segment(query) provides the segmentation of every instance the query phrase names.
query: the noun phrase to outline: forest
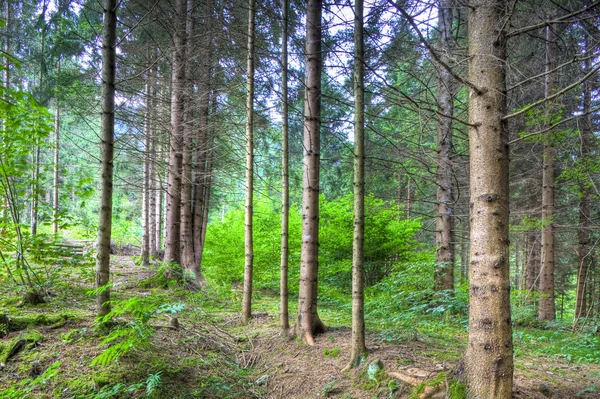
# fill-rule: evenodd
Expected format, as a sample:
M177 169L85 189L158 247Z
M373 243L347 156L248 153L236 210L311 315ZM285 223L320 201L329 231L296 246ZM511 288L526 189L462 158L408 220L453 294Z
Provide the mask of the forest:
M375 398L431 399L600 398L600 205L600 1L543 0L0 0L0 399L51 398L254 398L258 399Z

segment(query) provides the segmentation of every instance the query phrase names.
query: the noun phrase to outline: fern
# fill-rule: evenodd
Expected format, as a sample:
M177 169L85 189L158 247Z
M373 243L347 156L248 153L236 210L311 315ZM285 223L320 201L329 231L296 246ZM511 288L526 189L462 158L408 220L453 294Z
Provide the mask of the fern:
M162 372L160 371L155 374L150 374L147 379L146 382L146 391L148 395L151 395L160 387L161 383L161 376Z

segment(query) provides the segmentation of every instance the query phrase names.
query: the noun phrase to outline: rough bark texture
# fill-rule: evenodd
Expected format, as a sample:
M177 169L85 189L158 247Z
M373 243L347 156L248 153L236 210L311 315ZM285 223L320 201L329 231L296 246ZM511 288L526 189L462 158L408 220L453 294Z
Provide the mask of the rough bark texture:
M210 194L212 147L212 137L209 124L211 88L210 81L211 76L212 44L211 40L213 5L212 0L207 0L204 5L204 18L202 35L203 39L200 75L198 83L198 122L196 140L196 150L194 166L194 190L193 219L194 259L195 257L194 272L200 285L204 285L204 278L202 274L203 239L205 235L207 220Z
M181 263L180 248L181 243L180 226L181 198L183 151L184 92L185 87L186 19L187 4L186 0L175 0L175 27L173 47L171 90L171 128L169 161L167 181L167 202L165 251L164 260L179 264Z
M116 16L117 0L105 0L104 7L103 39L102 46L102 106L101 129L101 187L97 242L96 273L96 288L105 287L109 281L110 273L110 245L112 225L113 162L114 146L115 93L116 45ZM110 311L110 307L107 303L110 299L110 289L107 287L97 294L97 308L98 316L104 316Z
M289 160L288 125L289 119L288 96L288 16L289 0L283 0L282 27L282 76L281 74L282 96L282 200L281 249L280 276L280 324L284 334L289 330L288 293L289 232Z
M533 303L534 293L536 292L539 285L540 258L541 248L539 234L535 231L530 231L528 233L527 256L526 289L531 292L528 296L528 302Z
M470 248L470 302L468 343L464 360L464 372L469 398L488 399L507 399L512 397L513 358L510 304L510 289L508 253L509 241L509 185L508 134L506 124L502 119L506 114L505 84L506 34L504 30L506 19L506 2L502 0L472 0L469 9L469 78L480 90L470 89L469 98L470 196L471 243Z
M184 60L185 64L184 111L183 142L182 165L181 208L181 223L180 227L181 241L181 265L183 269L195 272L195 259L193 229L193 205L192 200L193 184L193 142L195 134L194 129L194 104L192 104L192 93L193 89L192 72L192 56L193 48L192 43L194 20L192 16L194 12L194 7L193 0L187 0L186 33L186 55Z
M542 251L541 256L540 291L538 314L539 320L555 320L554 266L554 232L553 223L555 203L554 196L554 182L555 174L554 161L556 157L556 151L552 138L547 133L544 145L542 181L542 225L543 223L541 242ZM556 37L553 26L547 26L546 31L546 56L545 97L552 95L555 85L555 75L554 70L556 62Z
M55 146L54 150L53 191L53 233L57 234L59 230L58 216L59 210L59 171L60 163L59 165L60 157L60 103L57 98L56 103L54 130L54 136ZM57 64L57 71L60 75L61 65L61 61L59 57Z
M322 61L321 47L322 29L322 0L307 0L306 27L306 78L304 120L304 152L303 175L302 210L302 235L300 281L298 310L297 335L310 345L314 345L314 334L322 331L324 327L317 314L318 255L319 201L320 138L321 106L321 83Z
M150 144L151 140L150 125L150 78L147 76L145 87L146 109L144 119L144 157L143 176L142 199L142 233L141 258L142 263L145 267L149 264L150 242L150 185L150 165L151 161L150 156Z
M437 99L439 115L437 121L437 160L436 164L437 206L436 233L436 267L434 275L435 290L454 290L454 270L455 256L453 222L453 190L452 167L452 120L449 116L453 116L454 84L454 79L446 67L438 66L438 86ZM447 65L451 65L452 38L453 0L440 0L438 14L439 44L439 58Z
M591 262L591 255L589 246L590 236L590 209L591 191L587 184L587 180L584 179L583 185L580 189L582 194L579 205L579 247L578 252L579 264L577 278L577 285L575 315L576 320L587 315L587 289L588 272ZM589 162L590 152L590 145L593 138L593 134L592 115L590 114L592 97L593 81L589 79L584 82L583 89L583 110L584 116L581 121L581 127L580 131L581 141L580 160L585 164ZM591 69L592 58L587 58L585 62L586 73ZM589 41L589 37L586 41L586 51L588 51Z
M253 166L254 162L253 113L254 91L254 39L255 17L255 0L249 0L248 41L247 70L248 74L247 79L246 124L246 191L245 214L245 255L244 284L242 310L242 322L247 323L251 317L252 286L253 272L253 260L254 256L253 245L253 193L254 181Z
M364 296L365 274L364 265L365 193L365 127L364 110L365 106L364 95L364 40L363 36L364 14L363 0L355 0L354 39L354 178L354 221L353 244L352 273L352 323L351 352L349 368L359 366L366 359L367 353L365 341Z

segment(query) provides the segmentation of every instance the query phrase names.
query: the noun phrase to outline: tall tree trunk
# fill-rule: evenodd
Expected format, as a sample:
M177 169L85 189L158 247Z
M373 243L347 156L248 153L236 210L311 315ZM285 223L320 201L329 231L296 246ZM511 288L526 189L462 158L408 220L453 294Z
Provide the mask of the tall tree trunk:
M587 311L587 291L586 287L588 278L588 272L591 261L591 252L589 248L590 234L589 228L590 224L590 211L591 191L588 185L587 179L584 179L581 189L581 197L579 205L579 247L578 252L579 264L577 278L577 284L575 314L575 322L582 317L586 317ZM581 122L581 147L580 161L585 165L589 164L590 150L590 145L593 138L593 130L591 110L593 83L593 79L587 79L583 85L583 112L585 116ZM585 62L585 73L590 72L592 65L592 60L588 57ZM590 38L586 36L586 54L590 51L589 44Z
M57 97L56 104L54 130L54 136L55 142L54 155L53 186L53 199L52 203L53 209L53 233L57 234L59 230L58 216L59 210L59 190L60 144L60 102ZM57 73L60 74L61 70L61 60L59 56L57 63Z
M528 236L527 255L526 288L530 293L528 296L528 302L533 304L533 299L539 285L540 259L541 248L540 241L537 231L528 231Z
M154 88L155 82L155 75L151 73L150 80L151 87L149 103L150 105L150 112L149 119L150 127L149 132L150 138L148 151L149 171L148 203L149 209L148 223L149 257L156 257L158 253L156 228L157 220L157 205L156 207L157 198L156 194L158 189L157 186L157 158L156 145L155 128L156 124L155 117L156 115L154 109L156 105L155 97L156 93ZM154 67L151 71L154 72Z
M251 317L252 288L254 251L253 250L253 191L254 183L253 174L254 154L253 121L254 83L254 52L255 6L255 0L249 0L248 4L249 8L248 33L247 78L246 124L246 191L245 214L245 257L244 280L244 286L242 310L242 322L247 323Z
M204 6L203 39L201 63L198 92L199 98L198 126L196 140L197 145L194 166L194 184L193 225L195 267L194 271L197 277L197 283L204 285L204 278L202 274L203 239L207 221L210 190L210 159L212 152L212 139L210 135L209 119L210 111L211 89L210 83L212 60L212 27L213 5L212 0L207 0Z
M365 274L364 262L365 196L365 120L364 111L365 107L364 92L364 40L363 36L364 22L364 9L363 0L355 0L354 37L354 194L354 223L352 269L352 322L351 353L349 367L357 367L366 359L367 353L365 341L364 296Z
M554 265L554 235L553 222L555 205L554 194L554 180L555 174L554 161L556 153L552 137L548 133L545 138L543 159L542 184L543 188L542 195L542 233L541 244L542 250L541 257L540 292L538 311L538 319L543 320L555 320ZM556 37L553 26L546 26L546 56L545 97L552 95L555 85L555 75L554 70L556 63Z
M3 51L5 55L10 54L10 30L11 24L10 1L6 0L4 2L4 18L5 22L4 29ZM2 75L3 81L3 85L7 94L10 88L10 57L6 56L4 58L4 69ZM2 203L0 205L0 220L7 218L7 214L10 212L9 209L8 196L1 199ZM2 129L7 129L2 121Z
M40 174L40 165L41 149L39 143L36 143L34 150L34 166L33 175L32 196L33 200L31 210L31 225L30 232L31 236L36 236L37 234L38 217L39 203L39 196L40 186L39 182Z
M506 60L506 3L502 0L472 0L469 4L469 79L479 89L469 88L469 119L471 236L470 255L470 307L468 343L464 359L464 372L469 398L508 399L512 397L513 361L508 248L509 242L509 172L508 131L503 118L506 114L505 64Z
M195 18L192 17L194 10L193 0L187 0L186 37L187 35L186 48L185 67L186 85L184 92L184 113L182 175L181 206L181 265L185 270L189 270L195 273L196 265L194 248L193 229L193 208L192 200L193 184L192 177L193 167L192 162L194 133L194 106L192 102L193 81L192 80L192 64L191 60L193 49L192 43L193 29Z
M453 190L452 167L452 144L453 128L452 123L454 92L454 81L452 76L446 68L440 65L438 69L438 91L437 95L438 109L440 113L437 120L437 168L436 172L437 198L436 243L436 267L434 275L434 285L436 290L454 290L454 271L455 255L453 223ZM450 65L450 54L452 50L452 27L453 15L452 0L440 0L438 13L439 45L439 57L446 65Z
M320 139L321 109L322 35L322 0L307 0L306 27L306 76L304 118L304 152L303 175L302 210L302 235L300 281L298 307L297 336L310 345L314 345L314 334L324 331L325 327L319 318L317 311L318 259L319 199Z
M167 175L167 199L165 253L164 261L181 264L181 253L180 249L181 241L180 223L181 217L181 200L184 126L184 93L186 81L185 77L186 39L186 22L187 0L175 0L175 28L173 44L172 74L171 85L171 126L169 163Z
M282 96L282 210L281 239L280 285L280 323L283 333L286 334L289 329L288 290L289 237L289 132L288 81L288 18L289 0L283 0L282 25L282 53L281 57L282 70L281 74Z
M150 215L151 211L150 204L150 177L151 127L151 123L150 119L151 111L151 73L146 77L145 92L146 108L144 118L144 157L142 195L142 233L141 258L142 264L145 266L149 265L150 243Z
M97 244L96 279L96 288L105 287L97 294L97 308L98 316L103 316L110 312L110 305L106 302L110 301L110 289L105 286L109 283L110 271L110 247L112 224L113 161L114 147L115 94L116 44L116 16L117 0L105 0L104 7L103 39L102 50L102 107L101 130L101 186Z

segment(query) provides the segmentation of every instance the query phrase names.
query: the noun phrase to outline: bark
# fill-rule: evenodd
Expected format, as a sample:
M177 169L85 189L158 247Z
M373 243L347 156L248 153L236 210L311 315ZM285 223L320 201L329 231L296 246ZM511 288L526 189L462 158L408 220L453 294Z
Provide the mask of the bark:
M540 258L541 249L539 236L536 231L530 231L528 234L527 257L526 288L531 293L535 293L539 284ZM529 295L529 302L533 302L533 295Z
M155 82L154 67L151 71L150 80L151 89L149 102L150 106L150 110L149 121L150 125L149 132L150 138L148 151L149 163L149 185L148 190L149 200L148 204L149 208L148 224L149 256L157 258L158 252L156 228L157 220L157 193L158 189L157 178L157 155L156 148L155 125L155 119L156 115L154 110L156 105L155 100L156 91L154 88ZM155 56L154 51L152 56Z
M282 29L282 73L281 77L282 91L282 200L281 248L280 277L280 322L282 330L284 334L289 330L288 289L289 236L289 143L288 137L289 133L288 82L288 16L289 0L283 0Z
M55 144L54 153L53 187L53 233L57 234L59 230L58 218L59 208L59 178L60 156L60 103L58 99L56 99L56 105L54 131ZM61 67L61 61L59 57L57 64L57 71L60 75Z
M165 253L164 261L181 264L181 255L180 248L181 242L180 225L183 149L184 89L185 91L186 22L187 0L175 0L175 28L173 46L171 89L171 126L169 163L167 175L167 199Z
M592 192L587 185L587 179L581 188L581 197L579 205L579 247L578 252L579 264L577 278L576 303L575 310L575 323L579 318L587 316L587 287L588 273L591 262L591 254L589 246L590 236L590 204ZM593 138L593 133L592 116L590 112L591 107L593 84L592 78L584 81L583 90L583 112L585 116L581 122L581 154L580 152L581 161L585 164L589 162L590 152L590 145ZM591 68L592 61L589 57L585 62L585 68L587 73ZM586 38L586 51L589 51L589 38Z
M469 398L507 399L512 397L513 356L510 304L510 287L508 253L509 239L509 174L508 133L506 123L501 120L506 113L505 63L506 59L506 3L501 0L474 0L470 2L468 43L469 47L469 80L479 87L479 92L471 87L469 95L470 200L470 267L470 302L468 343L464 359L464 374Z
M193 14L193 0L187 0L186 37L185 75L186 83L184 90L184 115L183 138L182 171L181 202L181 223L180 227L181 241L181 265L183 269L195 272L195 267L196 263L195 258L193 232L193 214L192 193L193 189L192 174L193 170L192 163L193 141L195 134L193 116L194 106L191 101L193 84L192 79L192 64L191 60L193 47L192 42L194 21Z
M364 111L365 107L364 94L364 40L363 36L364 16L364 9L363 0L355 0L354 39L354 153L354 221L353 244L352 273L352 327L350 367L360 366L366 358L367 352L365 341L364 295L365 276L364 261L365 198L365 120Z
M34 150L34 164L33 177L32 194L33 200L31 210L31 223L30 232L31 236L36 236L37 234L38 217L39 199L39 190L40 186L39 182L40 174L40 165L41 149L39 145L40 144L36 144Z
M453 222L453 190L452 167L452 119L443 115L453 116L454 80L450 72L444 66L438 66L438 86L437 101L440 114L437 121L437 167L436 174L437 196L436 240L436 267L434 275L434 290L454 290L454 270L455 256ZM452 25L453 15L452 0L439 0L438 27L440 33L439 42L439 58L448 66L451 62L450 53L452 49Z
M538 315L539 320L555 320L554 265L554 233L553 223L555 203L554 198L554 182L555 172L554 163L556 152L553 141L548 132L544 145L542 180L543 189L542 194L542 231L541 244L542 250L541 257L540 292ZM555 75L554 70L556 62L556 37L553 26L546 26L546 57L545 96L549 97L553 92L555 85Z
M141 258L142 264L145 266L149 265L150 241L150 163L150 144L151 140L150 123L150 111L151 107L150 100L150 78L147 76L145 88L146 105L144 127L144 161L143 176L142 199L142 233Z
M211 0L205 2L203 30L203 47L204 52L202 56L199 83L198 127L196 139L197 145L194 166L194 193L193 220L195 268L194 270L199 284L204 285L204 278L202 273L203 240L207 223L210 189L210 171L212 152L212 138L210 134L209 113L211 91L210 80L211 76L212 42L211 43L213 5Z
M322 61L321 46L322 32L322 0L307 0L306 27L306 75L304 121L304 151L303 174L302 207L302 235L300 281L298 307L297 336L310 345L314 345L314 334L324 330L324 325L319 319L317 311L318 259L319 197L320 141L321 107L321 83Z
M248 73L247 80L246 123L246 190L245 213L245 255L244 284L242 310L242 322L247 323L251 317L252 286L253 270L253 260L254 256L253 247L253 187L254 183L253 174L254 154L253 121L254 83L254 52L255 4L255 0L249 0L248 41L247 69Z
M102 107L101 130L101 187L97 242L96 277L96 288L106 287L97 294L97 308L98 316L103 316L110 312L110 305L106 302L110 301L110 289L107 285L110 277L110 245L112 225L113 160L114 146L115 97L116 41L116 16L117 0L105 0L104 7L103 39L102 48Z

